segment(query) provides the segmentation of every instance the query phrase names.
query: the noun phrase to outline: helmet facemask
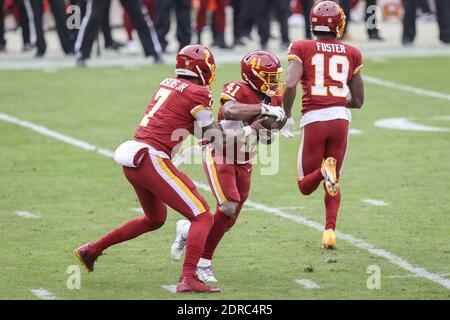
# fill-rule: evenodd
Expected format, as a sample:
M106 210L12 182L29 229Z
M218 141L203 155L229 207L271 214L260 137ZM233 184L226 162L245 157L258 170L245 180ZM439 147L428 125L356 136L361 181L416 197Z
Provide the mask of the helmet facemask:
M340 8L341 20L340 26L338 27L336 31L337 31L337 39L341 39L343 36L345 30L346 22L346 17L344 12L342 8Z
M211 74L211 76L208 82L208 86L211 87L215 84L216 80L216 74L215 76L216 70L216 64L210 64L207 62L206 62L210 70Z
M285 74L281 66L276 72L268 72L264 71L256 72L253 68L253 74L260 79L264 83L258 89L266 95L270 97L277 96L282 96L285 90L286 85L285 78Z
M204 51L206 55L205 60L205 62L209 70L210 76L210 77L205 85L207 85L211 88L214 84L216 80L215 72L216 70L216 64L214 63L214 59L212 63L209 61L211 56L211 54L209 50L205 49L205 51Z

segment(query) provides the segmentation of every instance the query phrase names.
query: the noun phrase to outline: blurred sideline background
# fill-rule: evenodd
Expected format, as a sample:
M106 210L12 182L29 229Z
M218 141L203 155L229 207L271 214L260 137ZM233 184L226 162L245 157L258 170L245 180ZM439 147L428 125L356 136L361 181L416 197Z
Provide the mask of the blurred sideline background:
M394 57L450 55L450 46L443 43L439 40L439 30L435 15L435 2L424 0L429 6L431 13L425 13L418 9L416 22L417 33L413 45L406 46L402 45L402 37L403 27L402 20L404 11L401 0L378 0L377 4L380 11L378 26L382 40L369 40L366 25L364 18L366 7L365 1L352 1L354 6L351 12L351 21L348 27L348 32L344 41L357 46L362 51L364 58L378 60L387 57ZM47 48L44 58L32 59L35 53L32 49L23 52L24 46L21 34L21 30L16 17L12 14L5 14L5 28L6 52L0 52L0 69L44 69L48 70L75 66L74 57L63 53L55 27L54 17L44 1L43 23ZM100 32L94 44L88 66L130 66L152 64L153 60L145 58L135 29L133 30L134 50L130 50L126 31L124 27L123 8L118 0L112 0L109 16L113 40L119 44L119 48L105 48L104 36ZM250 38L246 38L245 45L233 46L233 9L229 4L226 8L225 42L232 48L227 49L211 46L213 42L212 30L214 6L208 6L207 23L202 32L202 44L210 46L219 63L239 61L242 56L247 52L261 48L257 26L253 26ZM292 0L290 4L290 10L288 22L290 42L305 38L303 9L300 1ZM176 35L176 23L175 10L172 10L170 30L167 35L168 45L162 57L164 62L170 64L174 62L174 58L179 47ZM282 60L286 50L286 46L282 44L279 24L273 13L270 24L270 31L271 37L266 48L279 55ZM199 0L192 1L191 16L192 34L191 43L197 42L196 27L196 16L200 4Z

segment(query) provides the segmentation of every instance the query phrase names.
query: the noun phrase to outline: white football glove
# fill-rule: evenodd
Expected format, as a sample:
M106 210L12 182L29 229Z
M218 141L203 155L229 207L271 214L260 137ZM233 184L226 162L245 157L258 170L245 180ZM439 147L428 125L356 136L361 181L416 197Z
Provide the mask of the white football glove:
M280 131L280 133L284 136L288 138L290 138L294 137L295 125L295 123L292 117L288 118L286 123Z
M261 114L264 115L275 116L277 121L281 121L284 120L285 116L285 112L284 112L283 108L282 108L278 106L272 106L262 103L261 106Z

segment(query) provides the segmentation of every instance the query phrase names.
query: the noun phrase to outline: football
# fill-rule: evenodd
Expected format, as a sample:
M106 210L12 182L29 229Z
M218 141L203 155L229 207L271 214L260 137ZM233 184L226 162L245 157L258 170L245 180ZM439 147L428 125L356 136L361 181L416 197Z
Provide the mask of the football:
M258 120L262 118L266 118L262 123L263 127L269 130L280 129L284 126L287 120L287 118L281 121L277 121L276 118L276 117L266 115L262 115L260 114L253 118L251 122Z

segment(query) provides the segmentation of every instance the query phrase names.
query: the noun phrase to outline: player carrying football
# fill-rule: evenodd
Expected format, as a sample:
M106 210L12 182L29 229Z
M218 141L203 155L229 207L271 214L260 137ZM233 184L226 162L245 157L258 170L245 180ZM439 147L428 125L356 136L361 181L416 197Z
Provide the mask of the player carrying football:
M228 146L224 149L217 149L210 145L207 148L203 165L211 189L217 203L213 226L208 236L202 256L197 267L197 274L201 280L208 282L217 282L212 272L212 258L215 250L223 236L235 223L250 191L252 168L252 159L256 156L258 137L255 136L253 140L239 141L230 147ZM241 62L241 74L242 80L230 82L224 85L220 100L220 108L218 114L218 119L223 129L235 129L244 127L262 115L267 114L270 109L278 122L273 124L271 128L282 126L285 115L281 106L284 83L279 79L283 72L280 61L274 54L264 51L254 51L245 55ZM189 222L181 219L177 224L177 231L176 238L171 249L172 259L179 260L183 252L186 235L189 229ZM259 136L261 142L271 143L271 134Z
M345 26L345 15L339 5L332 1L324 1L317 4L313 9L310 16L311 30L318 40L300 40L292 43L288 51L289 68L287 73L286 90L283 101L286 116L290 117L292 108L296 95L297 84L301 81L303 94L302 105L302 115L300 126L302 130L300 147L298 152L297 173L298 186L302 194L308 195L315 191L323 179L324 180L325 194L326 220L325 231L322 238L322 244L324 248L334 248L336 244L335 228L337 216L341 198L338 181L346 152L351 114L349 108L361 108L364 98L364 86L362 78L359 72L362 66L362 56L356 48L342 43L337 40L342 36ZM282 131L289 131L289 126L293 124L293 119L289 118L288 123Z
M194 132L194 124L202 129L202 137L222 145L221 139L222 135L221 129L212 117L212 96L209 87L215 80L215 65L214 58L208 48L200 45L191 45L183 48L177 55L176 78L170 77L161 82L132 140L123 143L116 151L114 157L117 162L123 165L124 174L133 187L144 211L144 217L135 218L96 241L91 242L76 249L75 254L88 272L94 271L94 262L108 247L160 228L166 221L167 205L182 214L192 223L187 239L186 255L176 292L218 292L219 288L213 288L200 281L195 273L198 262L214 219L204 198L200 195L192 181L172 164L171 158L186 137ZM224 139L243 138L262 128L261 122L256 122L227 134Z

